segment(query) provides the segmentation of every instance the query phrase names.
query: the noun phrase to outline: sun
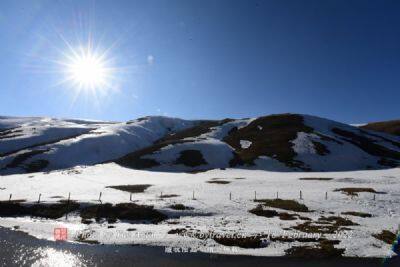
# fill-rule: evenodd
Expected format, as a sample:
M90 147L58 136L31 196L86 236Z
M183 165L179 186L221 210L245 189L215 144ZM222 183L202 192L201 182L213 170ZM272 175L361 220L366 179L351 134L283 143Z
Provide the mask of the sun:
M68 56L68 62L64 65L66 66L67 80L72 82L74 85L79 87L79 89L90 89L94 90L98 89L102 89L107 86L111 77L111 69L107 65L107 61L104 57L104 55L100 55L95 53L89 48L80 48L72 51L72 55Z

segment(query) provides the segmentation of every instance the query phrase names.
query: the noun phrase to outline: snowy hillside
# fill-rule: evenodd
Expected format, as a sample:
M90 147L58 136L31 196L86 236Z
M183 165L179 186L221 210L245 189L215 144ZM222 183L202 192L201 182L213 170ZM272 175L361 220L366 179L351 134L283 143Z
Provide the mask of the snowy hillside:
M313 116L293 114L283 114L247 119L227 119L219 121L193 121L164 117L147 117L121 123L78 120L65 120L46 118L24 118L0 117L0 174L8 174L51 170L68 168L80 165L92 165L105 162L113 161L125 167L158 171L201 171L220 168L235 168L258 169L274 171L342 171L391 168L400 165L400 137L368 130Z
M329 120L312 116L292 114L283 114L243 120L228 120L201 125L187 130L181 133L168 136L160 140L153 146L130 154L117 161L121 165L135 168L148 169L160 171L191 171L233 167L269 170L274 171L343 171L369 169L378 169L398 166L400 162L400 137L366 130Z
M163 117L148 117L122 123L115 123L77 120L62 120L47 118L20 118L0 117L0 168L2 174L6 174L67 168L79 165L91 165L118 158L132 151L151 145L155 141L167 134L193 126L197 122Z

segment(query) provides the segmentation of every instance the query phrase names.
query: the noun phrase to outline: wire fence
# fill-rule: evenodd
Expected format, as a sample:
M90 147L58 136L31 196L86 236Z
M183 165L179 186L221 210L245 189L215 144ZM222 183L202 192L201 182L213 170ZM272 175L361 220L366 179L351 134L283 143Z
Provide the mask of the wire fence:
M225 190L219 193L217 198L223 201L242 202L247 200L256 202L265 199L279 199L303 201L311 200L314 201L332 201L330 200L356 201L360 200L367 201L395 200L396 198L400 201L400 197L393 196L389 193L377 192L349 192L337 190L329 191L303 191L305 190L291 191L244 191L238 192ZM26 198L24 194L18 193L17 194L4 192L0 195L0 202L28 202L27 199L31 202L54 202L55 199L71 201L80 201L97 201L101 203L112 196L112 200L118 200L121 202L132 202L138 200L137 196L141 195L140 200L158 200L165 201L169 199L185 199L195 201L207 202L210 198L210 192L192 190L180 195L172 194L166 194L161 191L158 193L151 193L145 192L139 193L119 192L118 197L114 194L106 194L102 191L98 191L97 198L95 194L91 194L89 198L85 195L77 193L69 192L63 196L59 196L55 197L54 194L47 194L40 192L36 194L37 196L36 200L32 200L32 194Z

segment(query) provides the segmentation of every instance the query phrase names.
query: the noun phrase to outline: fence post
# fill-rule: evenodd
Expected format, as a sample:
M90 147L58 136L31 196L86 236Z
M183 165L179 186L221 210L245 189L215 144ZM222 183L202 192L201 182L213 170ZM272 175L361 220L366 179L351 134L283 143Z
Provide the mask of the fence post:
M280 198L279 197L279 192L277 191L276 195L276 199Z
M160 197L161 199L163 195L162 191L161 190Z
M132 193L130 193L130 201L132 201Z
M193 189L192 196L192 200L195 200L195 191Z
M255 190L254 192L254 201L258 200L257 199L257 194Z
M325 200L329 199L328 198L328 192L326 192L325 195Z
M99 200L97 201L101 202L102 192L100 192L99 196Z
M373 199L375 202L376 198L376 194L375 193Z
M11 202L12 196L12 194L10 194L9 198L9 202Z
M38 199L38 203L40 203L41 198L41 194L40 192Z
M229 194L229 198L231 201L231 191Z
M304 199L302 197L302 191L300 189L300 200Z
M71 193L69 191L68 195L67 204L67 210L69 207L70 201L70 197ZM68 212L66 212L65 217L66 220L68 220Z

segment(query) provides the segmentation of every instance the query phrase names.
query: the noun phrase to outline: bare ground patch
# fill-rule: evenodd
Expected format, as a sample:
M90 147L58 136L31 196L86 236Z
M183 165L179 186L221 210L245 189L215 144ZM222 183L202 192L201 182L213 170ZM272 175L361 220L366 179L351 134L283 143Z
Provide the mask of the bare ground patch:
M271 207L276 208L293 211L298 212L309 212L309 210L307 206L298 202L294 200L276 199L260 199L258 200L253 200L256 202L262 203L262 205Z
M302 116L294 114L280 114L261 117L253 121L248 125L242 128L232 130L223 140L236 150L235 158L230 163L232 167L245 164L252 165L254 164L254 160L261 156L273 157L290 167L294 167L305 168L302 162L295 160L295 156L297 155L293 149L291 141L295 140L298 132L304 132L309 133L314 132L312 128L305 125ZM240 140L248 140L253 143L249 148L245 149L241 148Z
M42 204L22 204L21 202L13 201L9 202L3 201L5 202L0 202L0 217L12 217L27 216L47 218L52 219L56 219L60 218L66 214L73 211L79 209L79 204L74 202L64 203Z
M310 233L332 234L338 231L348 230L352 230L349 228L345 226L354 226L358 225L350 220L338 216L334 216L326 217L323 216L316 221L307 221L301 224L299 224L291 228L302 232L309 233Z
M158 197L162 199L167 198L171 198L178 197L181 195L173 194L162 194Z
M116 219L134 221L149 221L153 223L157 223L167 218L167 216L160 212L154 209L153 206L138 205L133 203L121 203L114 205L108 203L102 204L90 205L84 208L80 212L80 216L84 219L96 219L96 221L100 221L101 219L105 219L109 221L115 221Z
M191 207L186 206L182 204L173 204L167 207L175 210L193 210L193 208Z
M222 180L209 180L211 181L207 181L206 183L215 184L227 184L231 183L230 181Z
M294 220L299 219L306 220L310 220L309 218L303 217L297 214L290 213L284 212L278 212L274 210L264 209L263 210L262 205L258 205L256 208L249 210L249 212L258 216L260 216L268 218L278 217L282 220Z
M368 213L361 212L351 211L346 211L348 212L343 212L340 214L347 215L355 216L357 217L368 218L372 217L372 215Z
M395 236L397 235L387 230L383 230L382 232L375 234L371 235L374 237L388 244L393 244L397 237Z
M343 188L335 189L334 192L341 192L350 196L358 196L358 193L366 192L369 193L381 194L385 194L385 192L379 192L372 188L367 188L353 187L349 187L347 188Z
M182 164L186 166L193 167L199 166L202 165L206 165L207 163L204 158L200 150L185 150L181 151L179 156L175 162L175 164Z
M333 180L333 178L321 177L306 177L302 178L299 178L299 180L314 181L328 181Z
M142 193L148 188L153 185L147 184L138 184L134 185L125 185L109 186L105 187L107 188L111 188L127 192L132 193Z

